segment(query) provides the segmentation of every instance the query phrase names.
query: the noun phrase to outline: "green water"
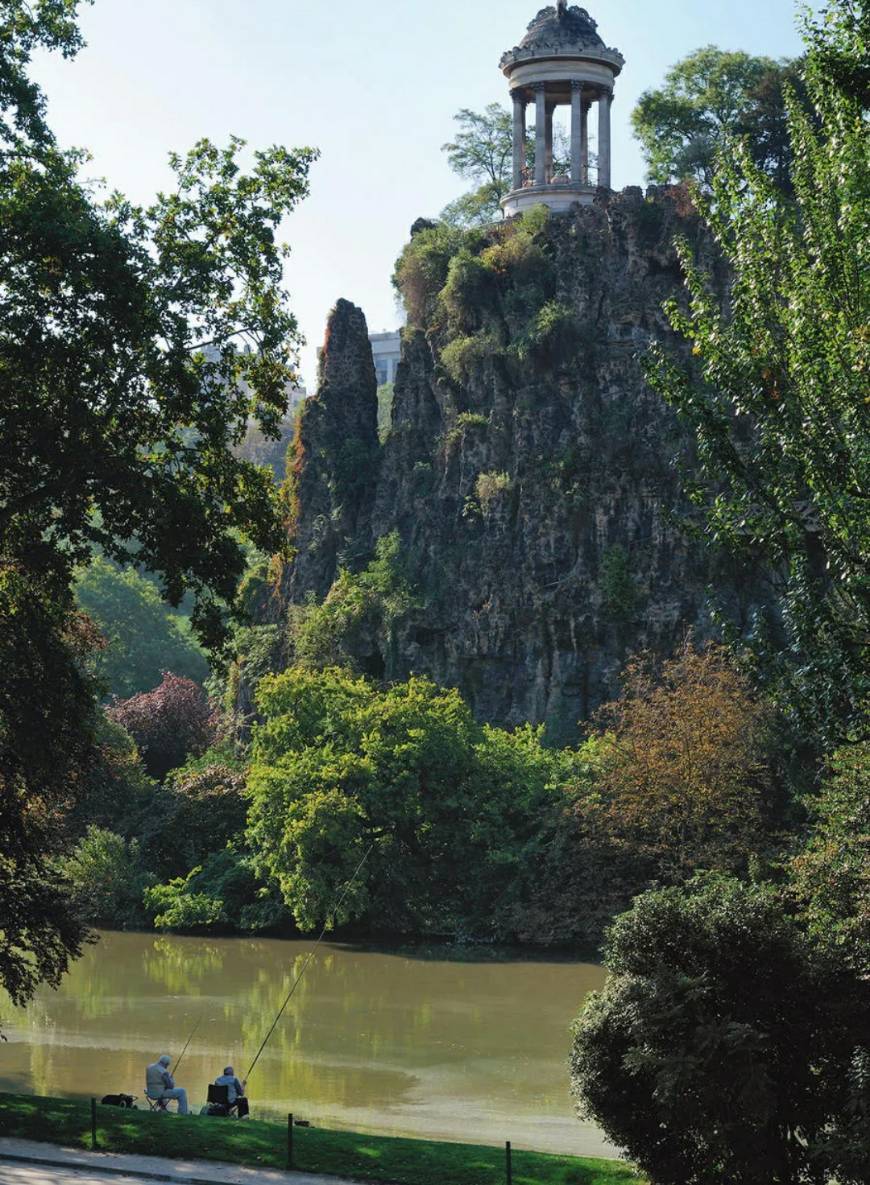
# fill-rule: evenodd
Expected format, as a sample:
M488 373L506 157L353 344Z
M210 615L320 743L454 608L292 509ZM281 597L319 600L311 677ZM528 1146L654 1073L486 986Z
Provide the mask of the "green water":
M490 1143L512 1139L517 1146L584 1155L609 1154L599 1132L575 1119L567 1082L568 1027L586 995L603 984L603 971L593 964L507 959L458 960L412 952L390 953L332 944L320 948L251 1078L249 1089L254 1114L296 1115L323 1126ZM144 1066L165 1052L177 1058L194 1025L201 1023L178 1073L178 1084L187 1087L193 1108L202 1104L207 1083L231 1063L242 1077L312 945L306 942L172 937L107 932L72 968L58 991L43 989L27 1009L0 1008L7 1044L0 1043L0 1090L55 1095L142 1094Z

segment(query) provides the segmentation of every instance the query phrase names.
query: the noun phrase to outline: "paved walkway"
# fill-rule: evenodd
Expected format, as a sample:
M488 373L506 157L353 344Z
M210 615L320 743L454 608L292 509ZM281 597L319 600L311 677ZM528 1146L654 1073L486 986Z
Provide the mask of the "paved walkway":
M30 1141L0 1138L0 1185L94 1185L152 1185L156 1182L173 1182L179 1185L307 1185L355 1185L346 1179L302 1173L255 1169L215 1162L170 1160L154 1157L89 1152Z

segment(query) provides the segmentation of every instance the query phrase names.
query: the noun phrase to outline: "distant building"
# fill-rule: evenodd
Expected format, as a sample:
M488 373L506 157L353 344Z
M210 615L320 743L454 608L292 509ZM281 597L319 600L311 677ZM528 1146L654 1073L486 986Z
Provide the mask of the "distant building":
M396 371L401 355L401 331L369 335L377 378L379 386L394 383Z

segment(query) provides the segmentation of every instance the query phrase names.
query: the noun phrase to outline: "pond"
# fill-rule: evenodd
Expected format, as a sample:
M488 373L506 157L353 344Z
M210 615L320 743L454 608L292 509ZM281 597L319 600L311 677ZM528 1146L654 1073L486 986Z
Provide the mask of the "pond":
M253 1115L296 1116L327 1127L485 1143L513 1141L516 1146L576 1155L613 1155L599 1131L575 1118L568 1087L569 1026L587 994L603 985L604 973L598 965L485 954L416 950L388 951L325 943L319 949L248 1083ZM9 1043L0 1044L0 1090L55 1095L142 1094L145 1065L165 1052L177 1058L195 1026L196 1030L177 1077L197 1109L204 1100L207 1084L229 1064L243 1077L311 948L311 942L199 938L109 932L74 965L57 992L43 987L27 1009L14 1010L3 1000L0 1016Z

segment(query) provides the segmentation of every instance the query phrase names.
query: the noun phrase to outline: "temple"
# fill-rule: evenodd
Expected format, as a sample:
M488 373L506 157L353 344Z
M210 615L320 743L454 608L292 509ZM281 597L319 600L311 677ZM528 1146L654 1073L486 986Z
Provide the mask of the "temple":
M599 188L611 188L611 109L615 81L625 62L619 51L606 47L586 9L562 3L544 9L534 18L520 44L503 55L500 65L509 82L513 105L513 188L501 203L507 217L542 203L557 211L565 211L577 202L590 204ZM554 111L560 105L570 106L570 161L558 162L554 155ZM533 103L535 108L535 136L533 164L528 164L527 109ZM589 147L590 112L597 105L597 159L593 165Z

